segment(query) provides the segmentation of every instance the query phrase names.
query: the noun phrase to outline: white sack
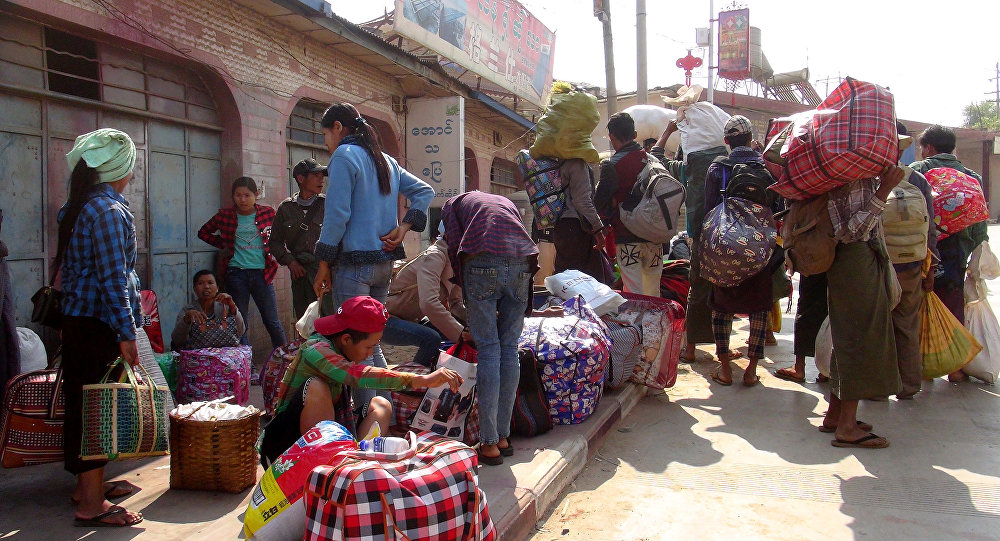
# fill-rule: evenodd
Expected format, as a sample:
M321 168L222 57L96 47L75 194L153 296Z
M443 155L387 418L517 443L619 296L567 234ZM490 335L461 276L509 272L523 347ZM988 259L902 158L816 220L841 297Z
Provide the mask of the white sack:
M570 269L546 278L545 283L546 288L553 294L565 300L569 300L578 296L583 296L584 300L588 303L599 317L613 311L626 301L624 297L614 291L609 287L590 276L576 269Z

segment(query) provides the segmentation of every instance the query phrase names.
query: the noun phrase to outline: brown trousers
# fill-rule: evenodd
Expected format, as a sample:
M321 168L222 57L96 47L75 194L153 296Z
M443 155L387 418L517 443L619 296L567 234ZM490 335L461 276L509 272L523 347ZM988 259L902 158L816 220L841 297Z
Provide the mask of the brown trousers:
M899 396L910 396L920 391L922 378L922 358L920 346L920 310L925 298L925 294L922 288L921 268L918 266L912 269L897 271L897 278L902 290L900 302L892 312L892 320L896 347L898 367L902 386Z

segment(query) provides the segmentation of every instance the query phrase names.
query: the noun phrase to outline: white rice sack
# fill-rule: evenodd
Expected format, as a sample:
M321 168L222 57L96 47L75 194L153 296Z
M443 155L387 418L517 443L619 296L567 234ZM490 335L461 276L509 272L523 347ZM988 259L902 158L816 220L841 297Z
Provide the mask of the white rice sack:
M658 139L666 128L669 121L676 118L676 111L653 105L636 105L623 110L633 118L637 135L636 140L641 144L644 140L649 138Z

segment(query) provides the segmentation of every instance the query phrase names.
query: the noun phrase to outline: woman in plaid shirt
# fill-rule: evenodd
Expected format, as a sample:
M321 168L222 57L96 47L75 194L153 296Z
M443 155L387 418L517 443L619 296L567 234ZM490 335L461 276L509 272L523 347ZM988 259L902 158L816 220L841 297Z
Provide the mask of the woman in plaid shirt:
M285 345L285 335L278 315L274 289L272 284L278 265L267 246L275 214L273 207L256 204L258 190L253 177L238 177L232 185L233 207L222 209L198 230L198 238L220 250L221 265L225 270L224 284L244 319L248 318L249 301L252 296L272 342L272 348ZM246 344L247 340L244 334L241 343Z
M376 421L384 429L392 424L392 405L386 398L374 396L364 409L352 405L351 388L395 390L427 388L447 384L457 393L463 379L457 372L442 367L425 376L360 364L369 357L381 338L388 318L384 305L370 296L359 296L347 300L334 315L317 319L314 323L316 333L300 348L298 357L287 370L281 384L275 418L266 427L261 445L261 462L266 468L319 421L335 420L357 436L367 434Z

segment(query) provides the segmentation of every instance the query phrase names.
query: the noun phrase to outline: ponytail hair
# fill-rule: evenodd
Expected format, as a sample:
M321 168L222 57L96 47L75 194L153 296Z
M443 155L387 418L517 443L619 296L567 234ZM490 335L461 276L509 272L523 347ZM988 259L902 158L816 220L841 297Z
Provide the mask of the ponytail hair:
M87 165L85 160L79 159L71 174L69 184L69 194L64 214L59 222L57 248L56 256L51 271L53 276L59 272L63 256L73 233L77 219L84 205L88 199L88 195L98 183L98 172Z
M377 173L380 193L387 196L391 191L390 175L388 162L383 154L383 149L377 133L374 129L351 104L343 103L335 103L326 110L320 122L321 127L332 128L335 122L339 122L345 127L349 129L351 135L355 135L374 163Z

